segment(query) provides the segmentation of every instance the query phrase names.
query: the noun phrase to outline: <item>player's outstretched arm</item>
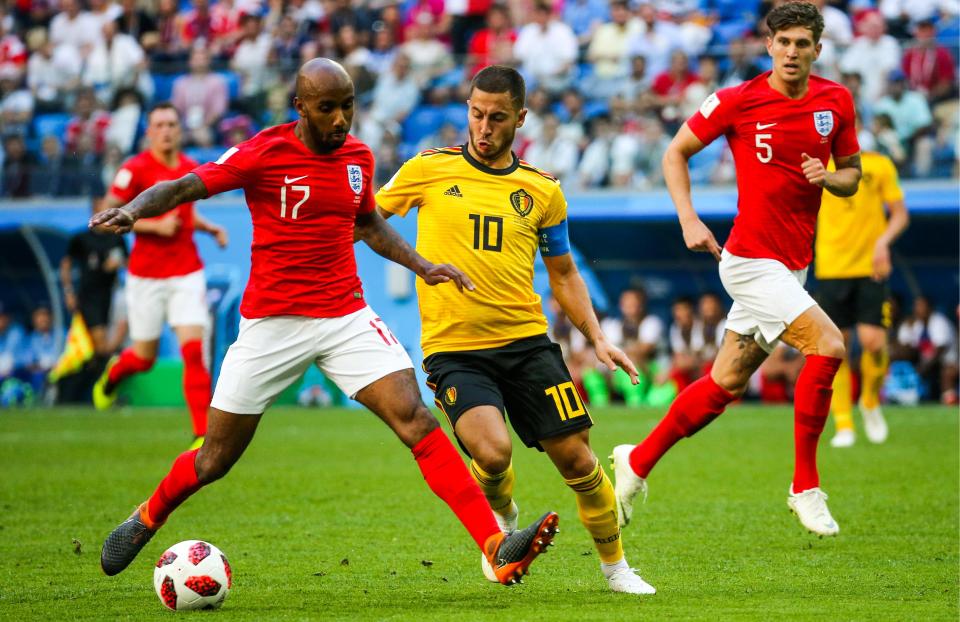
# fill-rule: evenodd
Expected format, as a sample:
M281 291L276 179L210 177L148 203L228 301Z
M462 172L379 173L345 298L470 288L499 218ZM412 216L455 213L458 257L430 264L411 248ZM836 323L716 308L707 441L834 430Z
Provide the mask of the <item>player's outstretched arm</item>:
M841 197L848 197L853 195L857 192L862 173L860 152L849 156L838 158L834 158L836 166L836 171L828 171L821 160L803 153L801 167L803 172L809 183L820 186L835 195Z
M355 226L355 239L363 240L372 250L387 259L408 268L420 277L429 285L433 285L453 281L460 291L466 290L473 291L475 287L470 278L454 266L447 264L434 264L425 259L396 232L375 209L369 213L357 215Z
M139 219L153 217L167 212L181 204L207 198L207 188L196 174L189 173L176 180L161 182L142 192L124 207L112 207L93 215L88 224L89 228L104 232L120 234L129 232Z
M685 122L667 148L662 161L664 179L677 212L686 246L689 250L710 253L719 261L721 256L721 248L713 234L698 216L692 204L689 170L689 161L692 156L706 147L689 128Z
M598 359L611 371L619 367L629 374L634 385L639 383L638 374L633 362L618 348L609 342L600 328L586 285L582 278L570 253L542 257L547 269L552 293L566 315L593 347Z

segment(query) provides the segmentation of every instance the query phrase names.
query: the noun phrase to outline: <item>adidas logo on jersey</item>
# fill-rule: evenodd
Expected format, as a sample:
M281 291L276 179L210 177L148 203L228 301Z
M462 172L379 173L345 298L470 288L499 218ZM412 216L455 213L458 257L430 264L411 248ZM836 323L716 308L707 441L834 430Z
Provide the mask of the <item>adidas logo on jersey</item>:
M452 186L443 193L446 196L451 196L455 197L462 198L463 196L457 184Z

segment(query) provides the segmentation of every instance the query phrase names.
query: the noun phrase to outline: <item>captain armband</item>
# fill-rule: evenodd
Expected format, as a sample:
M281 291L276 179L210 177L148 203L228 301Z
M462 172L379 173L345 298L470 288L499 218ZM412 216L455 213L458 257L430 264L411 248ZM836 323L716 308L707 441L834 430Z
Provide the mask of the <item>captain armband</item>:
M553 226L543 228L538 231L538 235L539 249L542 256L559 256L569 253L570 249L567 220L563 221Z

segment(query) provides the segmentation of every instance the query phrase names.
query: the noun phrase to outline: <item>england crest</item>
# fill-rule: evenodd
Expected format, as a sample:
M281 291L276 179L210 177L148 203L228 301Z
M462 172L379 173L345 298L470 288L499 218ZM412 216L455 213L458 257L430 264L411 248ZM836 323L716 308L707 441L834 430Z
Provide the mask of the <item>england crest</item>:
M829 136L834 126L834 123L832 111L818 111L813 113L815 128L818 133L822 136Z
M349 185L356 195L360 195L363 187L363 180L361 166L351 164L346 166L347 170Z

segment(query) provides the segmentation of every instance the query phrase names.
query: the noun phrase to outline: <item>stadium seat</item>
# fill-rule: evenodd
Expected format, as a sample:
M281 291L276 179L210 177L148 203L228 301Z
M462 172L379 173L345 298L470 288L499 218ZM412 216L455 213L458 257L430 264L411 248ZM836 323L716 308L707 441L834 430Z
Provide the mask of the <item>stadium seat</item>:
M48 135L54 135L63 140L65 135L65 131L71 117L69 113L50 113L38 115L33 119L33 132L35 136L41 139Z
M444 121L445 112L443 108L435 106L419 106L413 110L403 122L403 142L416 144L425 137L437 131L442 125Z
M171 99L174 81L182 74L153 74L154 84L154 101L157 102L169 101Z
M468 111L466 104L452 103L444 106L444 123L449 123L461 131L467 127L468 121L467 117Z
M240 78L235 72L229 71L216 72L222 76L223 76L227 83L228 92L228 96L231 101L237 99L240 95Z
M223 153L226 149L221 146L215 146L211 147L191 147L184 150L184 154L202 164L217 160Z
M601 99L586 102L584 106L584 115L587 119L591 119L601 115L609 114L609 101Z

